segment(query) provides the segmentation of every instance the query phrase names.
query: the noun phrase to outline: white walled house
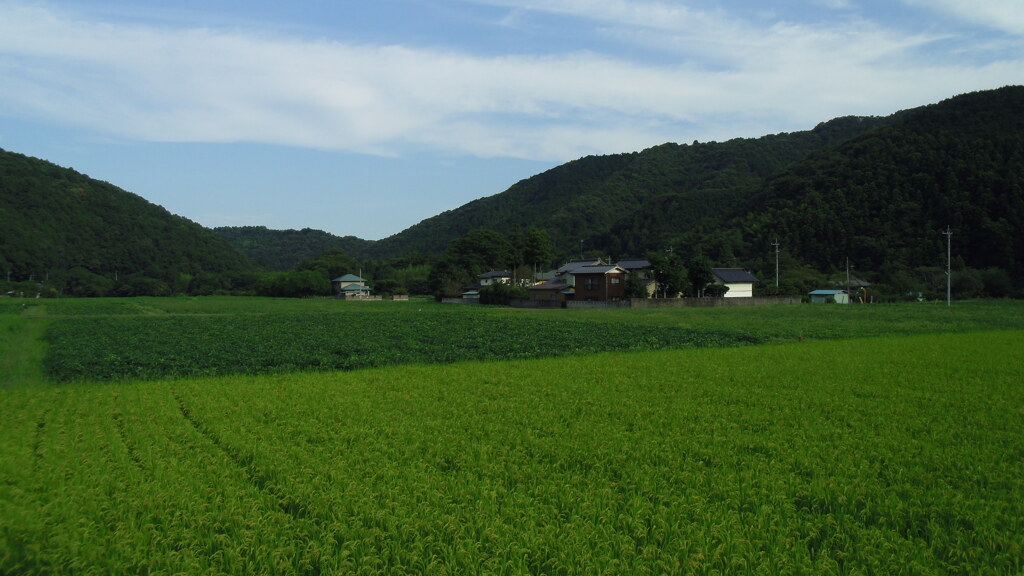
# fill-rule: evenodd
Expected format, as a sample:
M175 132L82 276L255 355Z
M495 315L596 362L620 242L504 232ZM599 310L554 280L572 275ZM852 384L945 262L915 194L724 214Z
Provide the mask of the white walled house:
M736 268L712 268L712 272L715 279L716 284L724 285L729 288L723 297L727 298L748 297L753 297L753 285L759 280L744 269Z
M512 275L508 270L492 270L478 276L479 286L486 286L499 283L507 284L511 283Z

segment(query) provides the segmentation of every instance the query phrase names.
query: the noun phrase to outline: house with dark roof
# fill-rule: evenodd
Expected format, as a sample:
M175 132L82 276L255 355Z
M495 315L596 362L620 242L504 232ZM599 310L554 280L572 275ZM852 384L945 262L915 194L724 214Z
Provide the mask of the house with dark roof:
M648 297L653 297L657 288L657 284L653 276L652 265L650 261L646 259L636 258L631 259L624 259L616 262L616 265L626 270L627 274L627 278L634 276L639 277L642 281Z
M723 296L727 298L746 297L753 297L753 285L759 281L758 279L745 270L738 268L712 268L712 273L714 277L714 283L728 287L728 291Z
M493 284L500 283L508 284L511 283L512 275L508 270L491 270L482 274L478 275L478 283L481 287Z
M567 262L559 268L536 275L537 282L527 287L531 300L556 301L564 302L575 298L576 271L587 266L604 265L603 259L576 259Z
M620 260L615 264L629 272L641 272L650 271L651 263L649 260L640 258L635 258L633 259L626 259Z
M625 298L625 279L628 271L617 265L603 265L583 266L576 268L573 273L575 280L575 300L595 300L606 301L619 300Z
M605 264L603 260L599 258L595 259L585 259L571 260L554 271L555 277L562 276L571 275L575 274L576 270L588 266L603 265Z
M575 296L575 288L567 283L562 279L556 278L557 279L544 280L527 287L531 300L564 302L568 300L573 300Z

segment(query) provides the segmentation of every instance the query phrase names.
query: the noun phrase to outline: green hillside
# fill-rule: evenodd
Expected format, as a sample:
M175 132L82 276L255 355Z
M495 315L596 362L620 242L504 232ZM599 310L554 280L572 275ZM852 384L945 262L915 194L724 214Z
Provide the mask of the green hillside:
M723 213L747 195L759 190L767 178L815 151L842 142L886 121L878 118L842 118L808 131L715 143L684 145L668 143L639 152L581 158L517 183L501 194L483 198L426 220L394 236L381 240L374 248L375 255L393 255L407 249L428 253L442 251L449 241L481 226L502 232L532 226L548 231L556 253L567 256L576 252L582 239L586 249L615 255L636 254L658 247L652 242L619 243L606 234L650 206L674 197L689 207L686 214L665 225L672 228L687 227L709 215Z
M966 95L899 115L894 122L834 148L816 154L771 179L759 194L736 208L731 218L722 220L720 229L737 231L738 241L728 248L740 258L753 262L776 235L789 253L821 271L841 267L848 256L861 270L876 274L883 280L894 284L911 271L945 266L947 244L942 232L949 228L955 265L1006 276L1018 286L1024 276L1024 160L1024 86ZM695 243L704 227L689 236Z
M450 241L478 228L489 228L504 233L533 226L547 231L557 254L564 258L578 250L581 239L589 250L616 254L641 253L656 246L656 242L618 242L608 232L621 228L631 217L668 202L685 205L685 215L676 214L667 227L690 226L707 216L727 213L739 200L763 187L767 178L820 149L841 143L881 124L889 119L846 117L823 123L813 130L717 143L685 145L668 143L639 152L580 158L519 182L502 193L484 197L425 220L393 236L375 242L335 236L317 230L271 230L261 227L227 227L215 231L256 261L276 270L299 262L327 249L341 249L360 259L386 259L411 253L436 254L442 252Z
M352 236L340 237L323 231L306 228L299 230L271 230L263 226L244 226L242 227L219 227L212 229L215 233L248 257L270 270L281 271L291 270L304 261L313 260L330 250L342 250L348 254L366 258L374 241L363 240Z
M783 288L798 294L819 281L809 275L837 274L850 264L858 277L887 285L890 293L945 290L946 228L950 226L955 284L961 297L1015 295L1024 279L1024 159L1024 87L1016 86L964 95L883 118L841 118L822 124L811 131L716 143L667 144L633 154L583 158L519 183L502 194L481 199L428 220L378 244L378 254L402 245L426 252L438 249L450 237L481 226L503 231L515 226L534 225L547 230L561 259L577 254L582 240L585 252L618 258L671 249L687 259L703 254L717 265L747 267L766 280L775 277L774 240L791 283Z
M1018 86L963 95L885 117L844 117L825 122L811 130L715 143L663 144L638 152L581 158L519 182L506 190L432 217L384 240L370 241L308 229L279 231L258 227L206 229L113 186L37 159L0 151L0 216L7 225L0 234L0 270L21 281L44 279L70 294L147 294L243 290L254 285L254 261L271 270L291 270L329 250L338 250L372 267L410 254L439 255L456 239L484 228L506 235L533 228L548 234L556 263L580 253L620 258L670 250L688 260L700 255L716 265L746 267L763 279L775 278L774 240L779 240L784 292L799 293L850 264L861 278L888 286L890 295L945 289L945 229L949 226L960 297L1016 295L1024 283L1024 186L1024 87ZM487 262L501 268L517 262Z
M209 230L115 186L42 160L0 149L0 269L11 285L78 295L197 293L236 289L255 281L256 265Z

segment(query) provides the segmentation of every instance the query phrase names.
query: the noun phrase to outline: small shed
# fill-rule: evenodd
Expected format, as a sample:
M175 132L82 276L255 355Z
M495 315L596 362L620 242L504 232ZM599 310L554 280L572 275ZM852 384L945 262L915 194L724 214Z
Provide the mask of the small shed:
M848 293L844 290L830 289L819 289L810 292L809 295L812 303L827 303L832 302L842 304L847 304L850 302Z
M548 301L556 301L563 302L567 300L573 300L575 295L575 291L574 287L559 279L553 280L545 280L538 283L527 288L529 292L531 300Z

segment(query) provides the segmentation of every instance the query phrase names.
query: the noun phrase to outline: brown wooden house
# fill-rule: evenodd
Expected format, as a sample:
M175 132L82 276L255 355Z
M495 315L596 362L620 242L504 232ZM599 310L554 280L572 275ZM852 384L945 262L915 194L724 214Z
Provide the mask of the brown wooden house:
M617 265L595 265L578 267L573 273L575 277L575 300L580 301L590 300L607 301L619 300L625 298L626 278L627 270Z

